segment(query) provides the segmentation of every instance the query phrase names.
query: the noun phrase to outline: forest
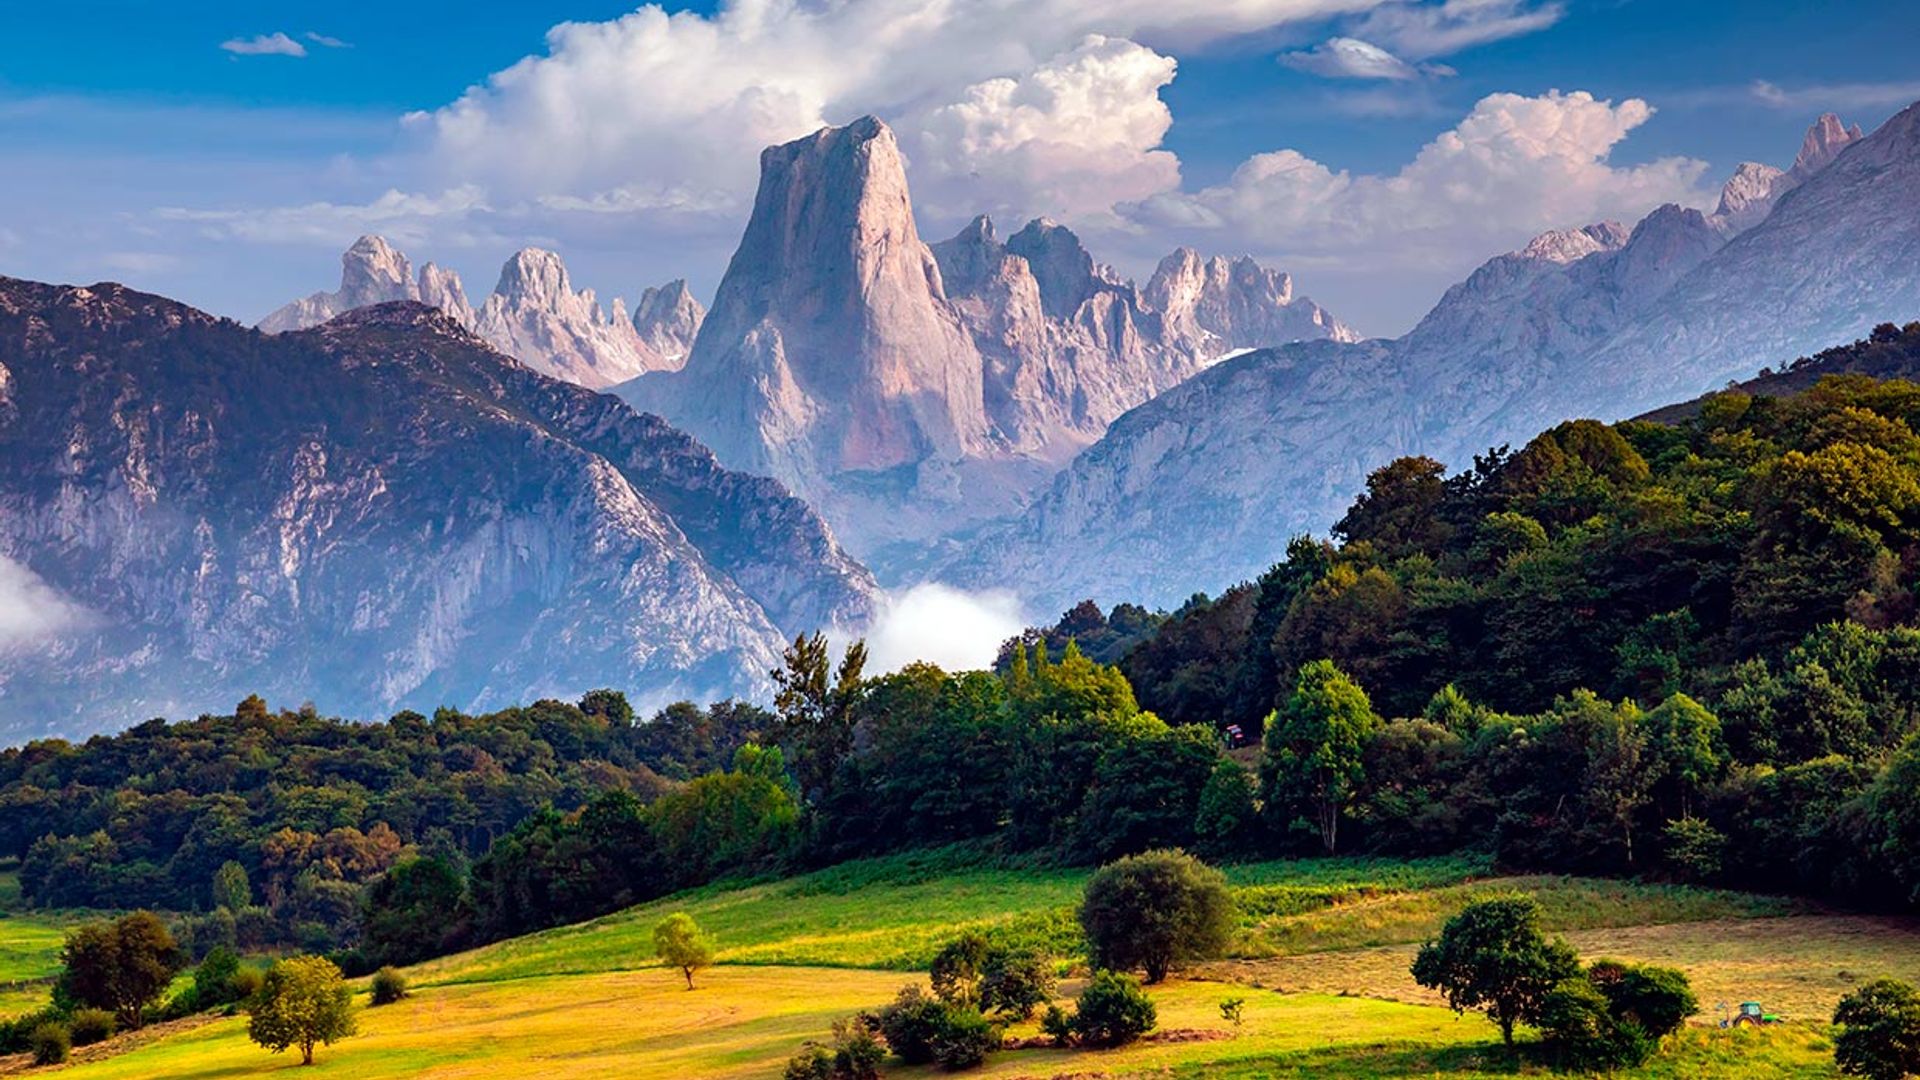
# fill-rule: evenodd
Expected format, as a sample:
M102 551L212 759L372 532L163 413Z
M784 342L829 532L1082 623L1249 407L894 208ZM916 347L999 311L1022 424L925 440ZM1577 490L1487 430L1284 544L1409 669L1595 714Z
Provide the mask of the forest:
M76 746L50 739L0 753L0 856L20 856L22 890L40 905L145 905L174 913L192 949L283 942L332 951L350 971L404 962L601 913L716 878L788 871L908 848L971 841L1023 859L1088 865L1155 848L1182 847L1225 861L1285 854L1486 852L1500 867L1636 876L1907 907L1920 897L1920 637L1914 592L1920 535L1920 385L1842 374L1789 397L1723 392L1671 423L1571 421L1452 473L1431 459L1405 458L1378 469L1329 539L1296 538L1262 578L1162 613L1085 605L1008 643L995 670L952 673L924 665L868 676L862 648L802 637L786 653L773 706L680 704L642 720L614 690L471 717L450 709L359 725L246 700L231 715L146 724ZM1876 331L1874 347L1920 350L1919 324Z

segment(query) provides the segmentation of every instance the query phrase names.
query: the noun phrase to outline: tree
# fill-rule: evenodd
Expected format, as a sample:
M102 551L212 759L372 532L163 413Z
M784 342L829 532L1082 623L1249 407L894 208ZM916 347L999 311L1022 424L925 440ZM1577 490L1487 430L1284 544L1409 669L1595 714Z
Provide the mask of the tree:
M1300 827L1302 823L1318 834L1325 852L1330 855L1336 852L1338 827L1363 779L1363 756L1369 739L1380 723L1365 692L1330 661L1318 660L1302 666L1291 695L1270 721L1265 741L1264 775L1269 811L1281 814L1283 827Z
M1455 1012L1482 1008L1500 1028L1504 1042L1512 1046L1514 1024L1534 1021L1547 994L1560 982L1579 974L1578 957L1564 941L1546 939L1538 928L1540 909L1532 897L1517 894L1475 902L1447 921L1438 939L1424 943L1410 969L1418 985L1441 991Z
M1245 767L1230 758L1220 757L1200 792L1192 828L1199 849L1211 857L1238 853L1253 841L1257 825L1254 780Z
M1161 981L1171 969L1188 961L1215 957L1226 947L1234 922L1234 905L1223 874L1183 851L1151 851L1124 858L1099 869L1088 881L1079 914L1095 967L1119 970L1145 969L1149 984Z
M847 650L836 670L831 661L829 646L823 634L799 635L782 654L782 667L771 672L777 691L775 697L781 744L792 753L794 774L807 798L815 798L825 790L839 762L851 745L853 718L863 690L863 671L867 653L864 641L855 641Z
M1912 985L1885 978L1861 987L1840 1000L1832 1019L1838 1029L1834 1037L1835 1062L1843 1073L1875 1080L1901 1080L1911 1074L1920 1073L1920 994Z
M351 1007L351 993L338 967L324 957L298 956L276 962L267 972L261 989L249 1005L248 1036L257 1044L277 1054L295 1046L301 1050L302 1065L312 1065L315 1045L332 1043L355 1033L357 1026Z
M1136 978L1129 974L1107 970L1095 971L1078 1000L1068 1027L1075 1040L1083 1045L1097 1047L1114 1047L1133 1042L1157 1024L1157 1009Z
M681 970L689 990L694 989L693 972L711 963L713 951L711 941L688 914L678 911L656 925L653 931L653 940L656 954L667 965Z
M216 872L212 884L213 899L216 907L236 913L252 905L252 889L244 867L238 861L228 860L222 864Z
M151 912L137 911L111 921L85 924L69 934L62 952L63 968L56 992L72 1001L113 1011L124 1027L141 1027L145 1008L156 1002L185 964L185 957L165 924Z

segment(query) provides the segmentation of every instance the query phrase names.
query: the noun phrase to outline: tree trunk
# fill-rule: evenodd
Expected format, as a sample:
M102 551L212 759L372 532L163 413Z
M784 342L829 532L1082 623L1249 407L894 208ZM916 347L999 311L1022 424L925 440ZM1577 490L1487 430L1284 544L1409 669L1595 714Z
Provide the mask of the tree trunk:
M1514 1021L1512 1017L1502 1016L1498 1021L1505 1045L1510 1048L1514 1046L1514 1037L1513 1033Z
M310 1066L313 1064L313 1051L314 1043L310 1040L306 1040L301 1043L302 1055L302 1066Z
M693 976L691 967L686 967L682 969L685 978L688 991L694 990Z

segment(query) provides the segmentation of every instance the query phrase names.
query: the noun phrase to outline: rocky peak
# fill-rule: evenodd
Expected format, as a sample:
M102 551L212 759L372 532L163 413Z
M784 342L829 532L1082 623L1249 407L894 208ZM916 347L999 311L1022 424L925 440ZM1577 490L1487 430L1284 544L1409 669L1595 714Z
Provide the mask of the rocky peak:
M1615 250L1625 245L1631 232L1619 222L1605 221L1576 229L1553 230L1540 234L1516 254L1525 259L1564 264L1571 263L1598 252Z
M1771 207L1776 188L1785 173L1779 168L1755 162L1742 162L1724 185L1714 217L1735 232L1743 231L1763 218Z
M1829 112L1821 115L1806 133L1800 150L1790 171L1796 182L1800 182L1829 165L1847 146L1864 136L1859 124L1847 127L1837 115Z
M1005 250L1026 260L1039 286L1043 307L1049 318L1070 319L1095 291L1095 283L1101 276L1092 257L1070 229L1045 218L1036 218L1007 241Z
M640 338L670 363L683 362L690 351L707 311L691 293L684 279L677 279L664 285L645 288L633 313L634 327Z
M608 317L591 288L574 292L566 267L557 253L528 247L512 255L503 265L494 293L485 301L475 320L476 332L501 351L516 357L537 371L594 389L609 387L648 372L671 369L672 365L644 341L625 314L624 304L616 300L616 315Z
M1310 300L1294 297L1292 278L1286 273L1265 267L1250 256L1206 258L1190 247L1181 247L1161 260L1142 293L1146 307L1161 314L1167 333L1209 359L1235 349L1271 346L1304 339L1358 340L1357 336Z
M930 245L941 272L944 290L949 297L970 295L979 291L998 271L1007 248L999 242L994 225L986 214L977 216L953 238Z
M453 270L445 269L430 261L421 268L418 279L417 295L421 302L440 309L461 325L471 328L475 321L475 313L465 294L461 279Z
M390 300L416 298L417 291L408 259L379 235L363 235L342 254L342 275L339 293L346 306L353 307Z

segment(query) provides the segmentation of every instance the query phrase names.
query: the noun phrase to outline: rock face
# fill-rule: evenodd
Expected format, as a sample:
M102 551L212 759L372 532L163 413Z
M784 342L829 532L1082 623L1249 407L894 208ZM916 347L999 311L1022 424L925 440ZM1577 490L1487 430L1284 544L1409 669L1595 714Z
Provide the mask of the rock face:
M761 689L786 635L868 619L876 587L811 510L772 481L725 470L691 437L609 398L545 377L493 351L446 315L410 301L360 308L311 330L269 336L121 286L63 287L0 279L0 556L21 564L91 617L67 633L15 646L0 659L0 732L10 737L88 729L227 706L251 691L288 704L311 698L350 715L381 716L397 708L481 707L614 685L647 702Z
M1630 231L1611 223L1545 234L1520 251L1493 259L1451 290L1413 331L1393 342L1306 343L1241 356L1217 365L1118 419L1019 517L986 526L941 572L958 583L1033 582L1039 608L1059 607L1084 597L1165 604L1257 574L1281 555L1291 534L1329 529L1373 470L1399 454L1424 453L1461 468L1476 454L1574 416L1617 419L1718 386L1761 367L1861 336L1876 323L1920 317L1920 105L1862 138L1830 116L1815 125L1792 171L1741 169L1715 216L1667 205ZM1763 180L1773 185L1771 199L1755 199ZM1759 210L1742 230L1728 222Z
M615 392L697 434L731 465L778 476L815 503L862 556L896 568L925 542L1017 508L1057 466L1101 434L1114 417L1185 379L1234 348L1311 337L1354 337L1310 301L1292 299L1290 282L1251 263L1201 263L1195 287L1166 288L1178 303L1165 314L1091 256L1069 228L1044 220L1032 221L1003 243L984 216L951 239L928 246L916 232L903 163L892 131L870 117L766 151L752 218L682 372L645 375Z
M707 311L691 294L684 279L677 279L665 285L645 288L634 311L633 318L635 329L643 342L661 356L668 366L676 369L685 362Z
M476 333L494 347L545 374L591 388L605 388L647 372L671 368L670 362L644 341L626 314L623 302L615 298L611 314L603 311L591 288L575 292L561 258L552 252L530 247L517 252L504 265L494 291L483 304L473 324Z
M590 288L575 292L560 256L534 247L517 252L504 264L495 289L477 312L469 303L458 275L429 261L414 279L408 259L379 236L364 236L343 254L342 287L289 304L260 321L257 328L273 334L317 326L345 312L388 301L415 300L440 309L461 326L474 331L496 349L545 374L597 390L651 371L675 369L682 360L703 313L680 281L662 290L648 290L642 301L653 298L652 314L644 321L638 313L630 322L620 298L604 311Z
M1291 275L1261 266L1251 258L1203 257L1194 249L1182 247L1162 260L1145 288L1143 301L1162 315L1169 337L1198 342L1213 341L1200 347L1216 356L1226 351L1308 340L1359 341L1359 337L1310 299L1294 297Z
M409 260L380 236L361 236L341 256L342 270L340 287L334 292L319 292L284 306L260 321L259 328L272 334L317 325L352 309L390 301L419 300L429 283L437 297L457 296L460 310L448 313L470 323L472 314L456 278L430 265L422 270L421 280L415 281Z

